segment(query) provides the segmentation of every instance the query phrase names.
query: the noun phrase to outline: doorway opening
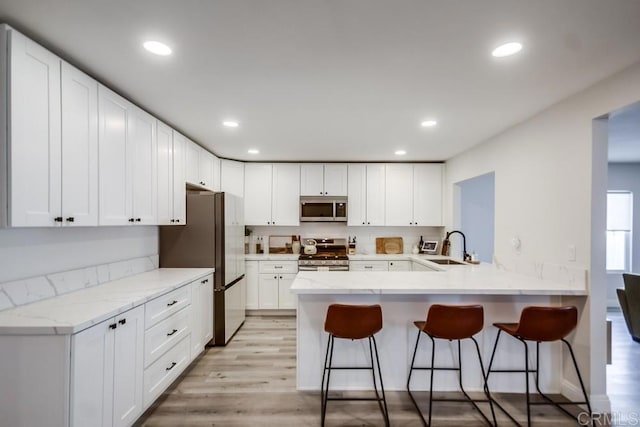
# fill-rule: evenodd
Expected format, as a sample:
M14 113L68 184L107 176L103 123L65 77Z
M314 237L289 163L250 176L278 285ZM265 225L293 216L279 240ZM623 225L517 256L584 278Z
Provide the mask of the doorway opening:
M489 263L493 263L495 227L495 173L491 172L459 182L455 184L456 203L454 203L456 228L465 233L467 250L469 254L476 253L479 261Z

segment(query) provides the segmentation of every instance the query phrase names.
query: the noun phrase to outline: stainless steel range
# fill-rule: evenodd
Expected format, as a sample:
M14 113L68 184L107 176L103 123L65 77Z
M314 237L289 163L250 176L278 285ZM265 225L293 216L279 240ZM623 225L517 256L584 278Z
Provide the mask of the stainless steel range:
M325 239L302 239L303 243L315 241L315 254L300 254L298 261L298 267L299 271L349 271L349 260L347 254L347 239Z

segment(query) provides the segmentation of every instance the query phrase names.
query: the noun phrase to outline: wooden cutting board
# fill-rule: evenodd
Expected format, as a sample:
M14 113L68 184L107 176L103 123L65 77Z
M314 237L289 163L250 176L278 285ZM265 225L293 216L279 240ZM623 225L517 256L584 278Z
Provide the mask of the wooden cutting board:
M376 254L403 254L403 237L380 237L376 239Z

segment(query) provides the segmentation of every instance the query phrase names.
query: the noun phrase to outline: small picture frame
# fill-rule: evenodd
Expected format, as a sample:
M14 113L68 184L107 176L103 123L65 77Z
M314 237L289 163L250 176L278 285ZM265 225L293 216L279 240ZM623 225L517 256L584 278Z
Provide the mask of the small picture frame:
M422 252L435 252L437 251L438 241L424 241L421 248Z

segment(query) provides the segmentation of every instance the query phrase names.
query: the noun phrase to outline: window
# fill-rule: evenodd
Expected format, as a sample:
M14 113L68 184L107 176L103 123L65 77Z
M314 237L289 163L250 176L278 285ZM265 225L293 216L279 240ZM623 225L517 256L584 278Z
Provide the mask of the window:
M631 271L631 241L633 210L633 198L631 192L607 192L607 231L606 254L606 266L607 270L620 271Z

